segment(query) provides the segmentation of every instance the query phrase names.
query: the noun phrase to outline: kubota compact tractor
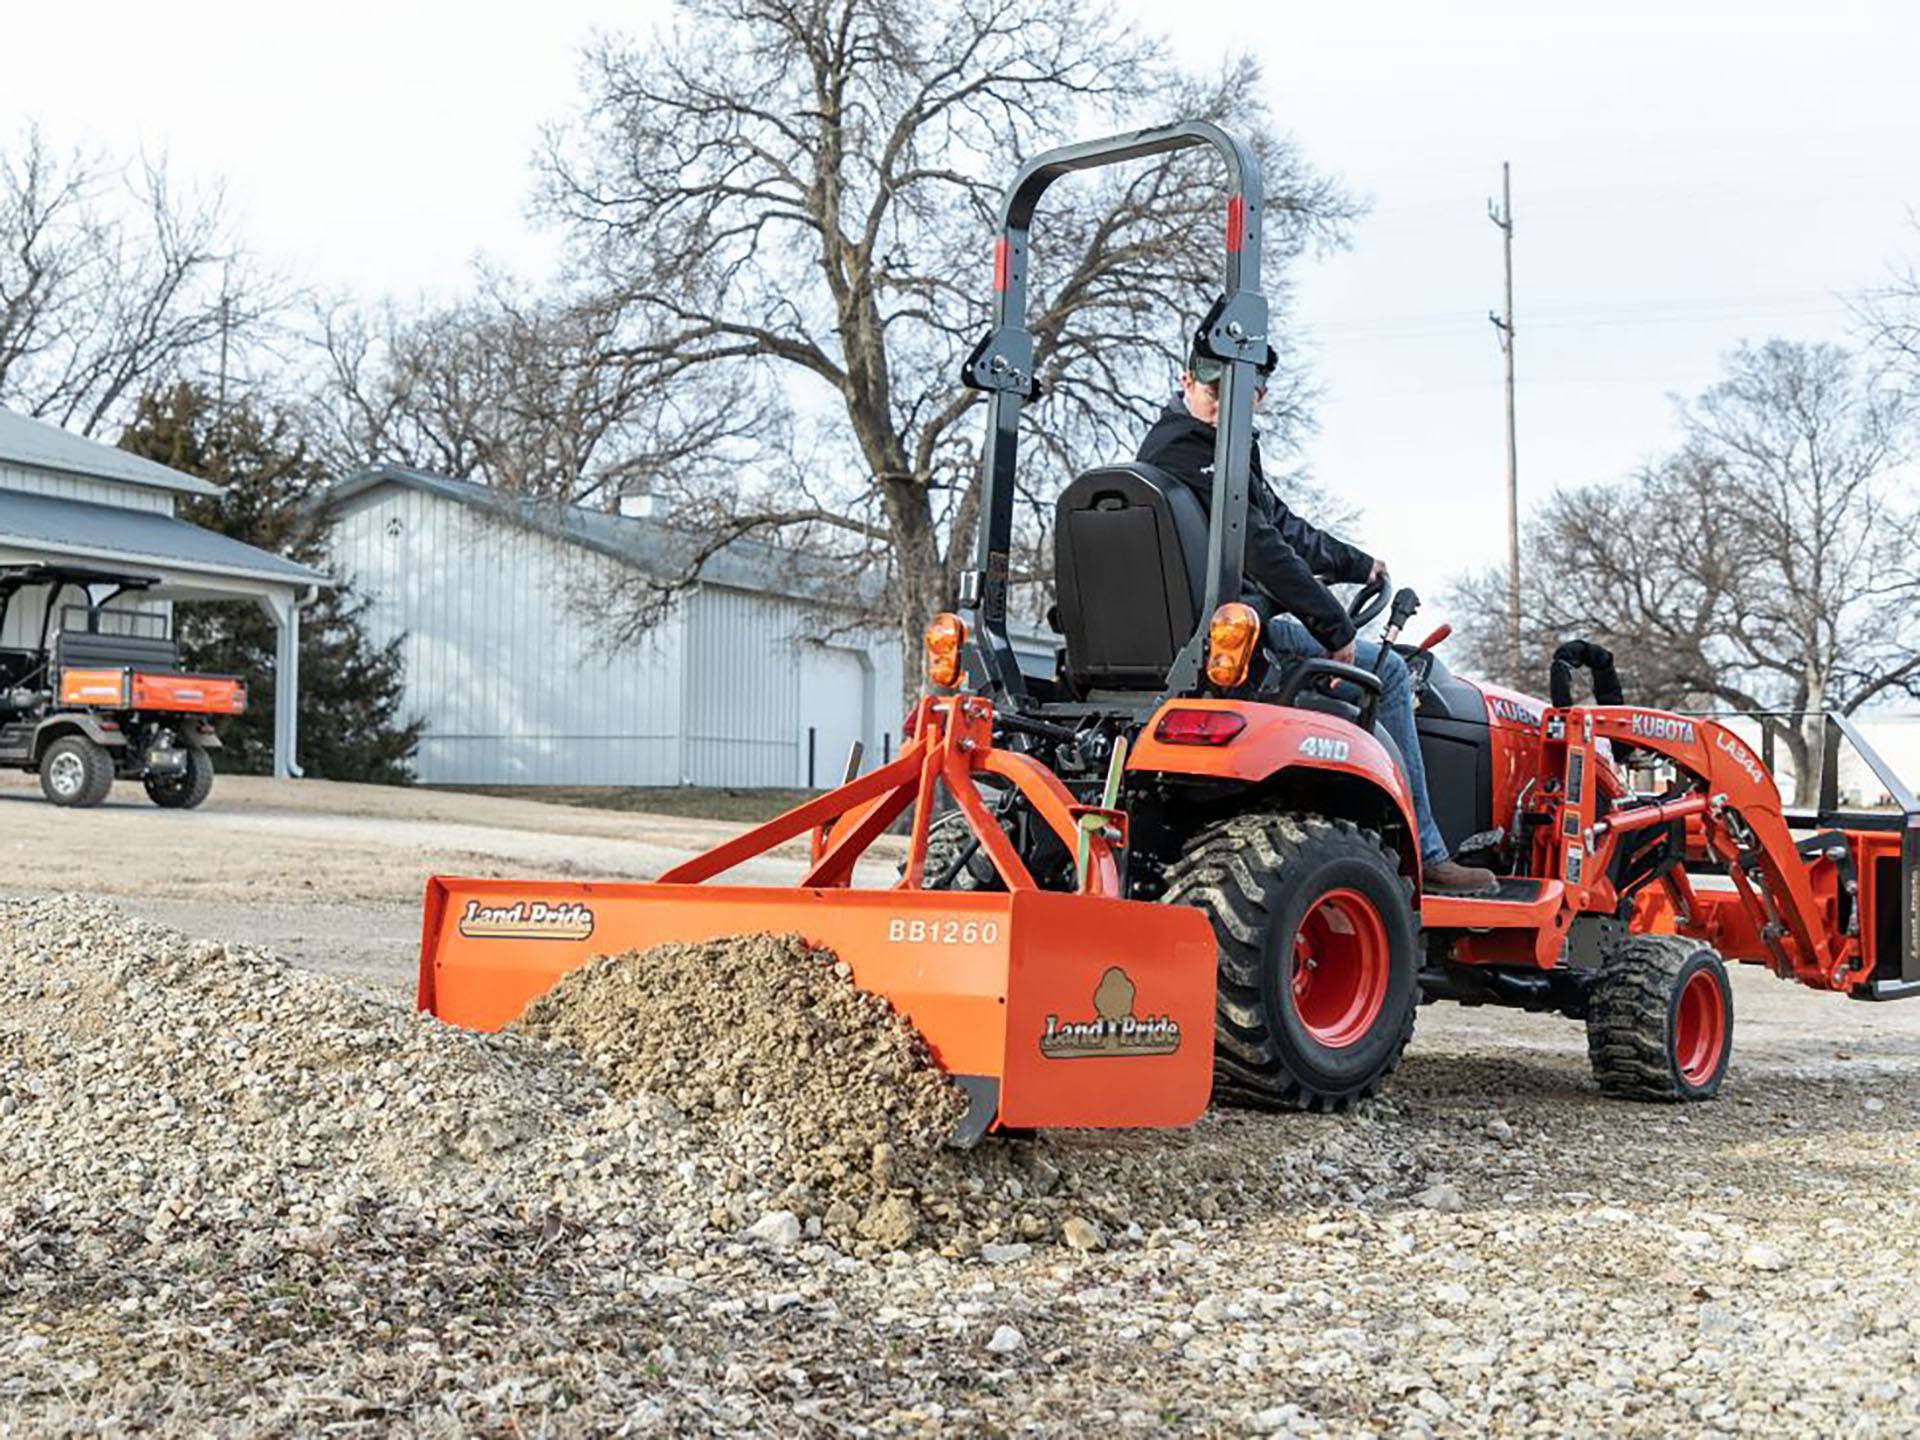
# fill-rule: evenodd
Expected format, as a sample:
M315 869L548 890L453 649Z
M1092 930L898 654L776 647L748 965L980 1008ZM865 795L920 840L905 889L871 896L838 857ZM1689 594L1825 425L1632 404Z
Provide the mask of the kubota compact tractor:
M0 766L38 771L45 797L61 807L89 807L104 802L116 778L140 779L153 802L164 808L196 808L210 793L214 774L210 752L221 747L209 717L242 713L247 699L245 684L234 677L183 672L164 615L113 605L112 600L140 594L158 584L156 578L72 565L33 564L0 567L0 626L20 594L38 594L41 602L30 647L0 648ZM107 592L98 604L93 592Z
M1253 393L1268 353L1266 305L1257 288L1263 199L1253 155L1213 125L1190 123L1052 151L1028 163L1009 192L994 258L995 318L963 377L988 397L980 536L955 613L927 629L929 687L890 762L643 885L433 878L427 893L419 1004L450 1021L491 1029L592 955L755 931L793 931L840 954L858 984L890 998L974 1099L963 1139L993 1127L1175 1125L1196 1119L1212 1094L1257 1105L1338 1108L1375 1090L1400 1059L1422 998L1551 1010L1586 1020L1594 1072L1606 1091L1654 1099L1704 1099L1719 1089L1731 1051L1732 998L1722 957L1760 962L1800 984L1873 1000L1920 994L1920 816L1907 789L1869 753L1896 812L1841 813L1831 749L1820 810L1789 816L1761 759L1723 724L1625 705L1606 654L1574 642L1555 659L1551 703L1453 677L1427 644L1402 647L1419 692L1418 728L1437 819L1456 850L1500 873L1499 893L1473 899L1424 893L1401 757L1373 721L1381 684L1372 672L1326 659L1276 661L1263 646L1265 617L1241 596ZM1196 145L1214 147L1227 166L1225 287L1196 340L1224 363L1211 508L1167 476L1138 463L1103 467L1073 480L1057 503L1056 561L1063 648L1055 674L1023 675L1007 637L1007 593L1020 408L1037 394L1025 312L1029 223L1042 192L1065 173ZM793 888L708 885L740 861L810 833L810 867ZM876 837L910 812L910 845L897 885L854 889L854 863ZM1393 641L1418 601L1378 581L1352 602L1357 625L1393 607L1385 637ZM1596 704L1574 705L1570 680L1579 665L1594 673Z

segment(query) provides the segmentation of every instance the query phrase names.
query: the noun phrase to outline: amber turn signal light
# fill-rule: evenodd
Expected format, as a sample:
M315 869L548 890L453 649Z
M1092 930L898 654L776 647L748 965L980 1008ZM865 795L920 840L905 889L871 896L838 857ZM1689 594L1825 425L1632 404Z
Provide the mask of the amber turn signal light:
M927 678L931 685L943 688L953 688L960 683L963 671L961 654L966 635L966 626L956 615L944 612L933 617L924 633Z
M1227 602L1215 611L1210 623L1206 672L1210 682L1220 689L1234 689L1245 683L1260 630L1259 616L1252 607L1242 602Z

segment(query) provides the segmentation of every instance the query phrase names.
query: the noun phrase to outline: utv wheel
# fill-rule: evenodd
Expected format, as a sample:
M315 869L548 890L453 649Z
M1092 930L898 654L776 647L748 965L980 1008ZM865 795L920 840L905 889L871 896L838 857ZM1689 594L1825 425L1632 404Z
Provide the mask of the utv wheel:
M1411 1035L1419 993L1409 886L1377 835L1345 821L1255 812L1218 821L1199 832L1168 871L1167 902L1191 905L1206 912L1215 929L1219 963L1214 1089L1215 1099L1262 1108L1337 1110L1373 1093L1397 1066Z
M213 785L214 771L211 760L205 751L196 747L187 747L188 766L185 772L176 776L159 777L149 776L144 781L146 792L155 805L165 808L195 809L207 798Z
M56 739L42 755L39 771L43 793L55 805L73 808L89 808L99 805L110 792L114 779L114 763L106 749L85 735L72 734Z
M1604 1094L1650 1101L1702 1101L1718 1093L1731 1057L1734 1003L1724 962L1713 949L1696 940L1673 936L1632 936L1604 956L1589 999L1587 1022L1590 1063Z

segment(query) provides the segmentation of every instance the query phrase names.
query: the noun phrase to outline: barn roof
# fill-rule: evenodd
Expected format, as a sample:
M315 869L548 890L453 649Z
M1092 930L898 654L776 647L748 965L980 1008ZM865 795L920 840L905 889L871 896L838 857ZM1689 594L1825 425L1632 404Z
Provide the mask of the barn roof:
M222 488L205 480L56 426L0 407L0 462L195 495L220 495Z
M382 485L395 484L445 498L633 566L651 575L679 576L690 566L703 537L651 518L627 516L513 494L490 486L398 466L380 466L362 470L336 484L328 494L328 504L338 506ZM852 581L842 567L786 549L739 539L706 559L700 570L701 581L733 588L810 599L873 604L880 600L878 577L870 575Z
M168 569L215 577L235 577L300 585L331 583L326 575L279 555L164 514L68 498L7 490L0 506L0 544L52 555L140 566L164 565Z

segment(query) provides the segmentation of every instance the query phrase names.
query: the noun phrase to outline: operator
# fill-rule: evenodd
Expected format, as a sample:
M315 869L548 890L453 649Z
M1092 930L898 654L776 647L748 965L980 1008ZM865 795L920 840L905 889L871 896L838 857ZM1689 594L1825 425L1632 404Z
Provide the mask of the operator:
M1384 563L1297 517L1265 483L1257 438L1250 449L1246 551L1243 570L1246 586L1263 592L1278 612L1268 629L1268 646L1278 656L1324 656L1375 671L1382 682L1377 714L1401 753L1418 824L1423 884L1433 891L1478 895L1498 890L1493 871L1454 862L1433 817L1414 719L1412 688L1405 663L1395 651L1358 637L1344 607L1322 581L1364 583L1386 574ZM1178 395L1170 401L1143 440L1136 459L1159 468L1186 484L1208 510L1212 497L1219 387L1225 363L1195 349L1190 353ZM1254 395L1256 405L1266 396L1264 382Z

